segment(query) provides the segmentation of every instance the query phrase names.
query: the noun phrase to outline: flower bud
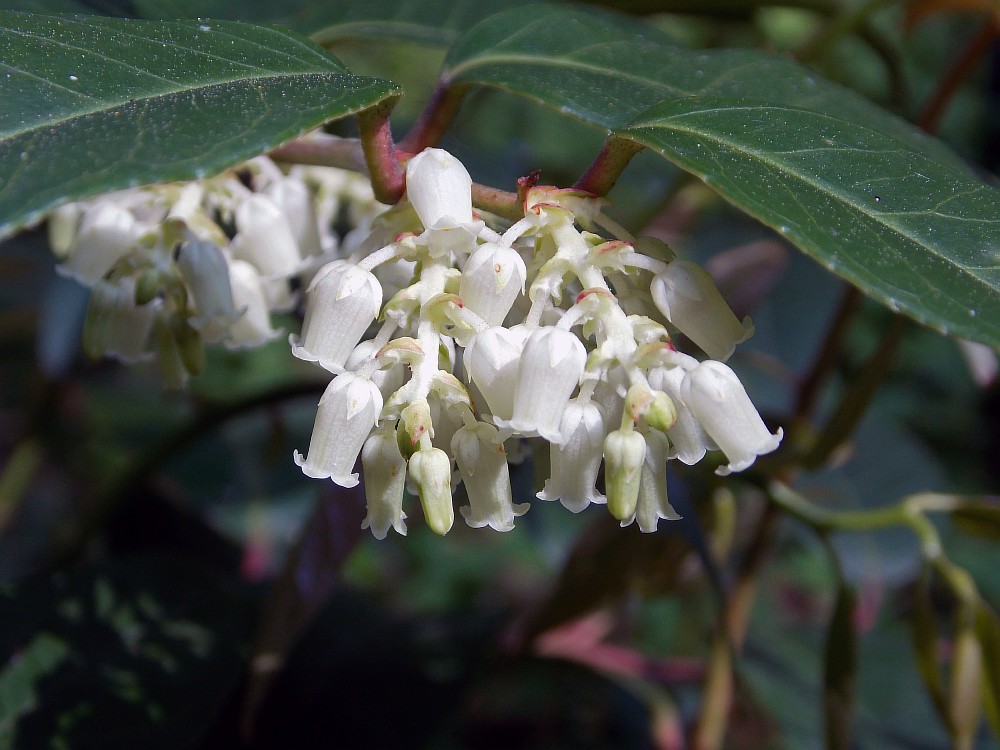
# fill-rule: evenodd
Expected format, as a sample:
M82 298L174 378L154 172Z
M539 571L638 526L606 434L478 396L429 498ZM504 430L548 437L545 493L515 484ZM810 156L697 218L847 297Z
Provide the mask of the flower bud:
M736 345L753 335L753 327L748 316L741 323L725 301L708 272L693 262L685 260L676 260L669 264L666 270L654 277L650 289L655 304L668 321L675 326L713 359L724 361L733 353Z
M550 326L536 329L527 340L519 363L513 415L510 420L495 419L497 425L510 432L516 432L526 436L540 435L548 441L561 444L564 440L559 428L563 411L582 375L586 358L585 348L578 338L570 331Z
M454 435L451 445L469 500L469 505L460 509L462 515L471 528L490 527L499 532L513 530L514 518L527 512L529 504L513 505L507 458L497 430L491 425L479 422L460 428Z
M603 504L607 502L606 497L597 491L596 483L602 459L606 430L602 410L597 403L572 400L566 406L560 424L560 431L566 439L562 445L550 444L551 479L546 480L543 490L536 495L539 499L550 501L558 500L571 512L578 513L584 510L590 503Z
M677 422L678 412L672 399L663 392L657 390L652 392L653 398L644 415L647 423L656 430L665 433Z
M300 343L292 337L292 354L300 359L316 362L331 372L340 372L348 357L378 313L382 301L381 287L373 274L348 261L338 260L328 264L319 271L307 290L307 302Z
M361 528L370 528L375 538L380 540L385 538L390 527L403 536L407 533L405 521L406 515L402 510L405 486L406 464L396 444L396 439L392 429L380 429L372 434L365 443L362 450L362 459L367 507L367 514Z
M621 521L630 522L636 511L642 469L646 453L645 440L641 434L633 430L620 429L609 433L604 443L606 492L608 507L613 516Z
M474 251L465 264L459 289L459 294L465 306L477 314L490 326L501 326L519 293L523 293L527 273L525 263L519 254L511 248L487 242Z
M400 422L409 444L409 449L403 451L404 455L411 454L416 447L421 444L421 440L426 435L431 438L434 433L429 405L426 400L417 400L404 407L400 415Z
M68 255L74 244L81 218L84 212L85 205L78 202L72 202L61 205L49 214L47 221L47 232L49 245L54 255L61 259Z
M447 223L452 225L473 222L471 190L472 180L467 170L458 159L442 149L428 148L411 159L406 166L406 196L416 212L425 229L433 228L446 219L451 219Z
M369 380L350 373L343 373L333 378L320 400L308 451L308 457L304 458L297 450L294 454L295 461L307 477L322 479L329 478L342 487L352 487L358 484L358 474L351 472L366 439L375 425L384 402L376 386Z
M409 460L409 473L418 490L425 519L429 528L436 533L443 536L450 530L454 522L454 512L451 489L451 463L445 451L435 448L417 451Z
M294 274L302 266L300 253L292 230L285 216L272 199L263 194L255 193L244 199L235 209L235 221L238 232L230 244L235 257L253 263L264 277L271 279L283 278Z
M735 373L727 365L708 359L686 374L681 385L681 398L729 460L729 465L717 469L717 474L723 475L744 470L754 463L756 456L774 451L780 443L782 430L773 435L769 432Z

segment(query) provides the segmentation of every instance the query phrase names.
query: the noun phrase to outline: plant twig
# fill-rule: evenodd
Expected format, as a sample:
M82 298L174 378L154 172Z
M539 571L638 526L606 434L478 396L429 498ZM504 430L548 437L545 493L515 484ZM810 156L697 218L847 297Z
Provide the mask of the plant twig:
M598 196L606 195L613 187L618 179L633 157L643 150L644 146L632 140L611 136L605 142L600 152L573 186L575 189L585 191Z
M389 115L396 101L391 100L358 113L357 118L363 152L367 163L373 191L377 200L387 204L396 204L402 197L405 190L405 178L392 136Z
M464 98L466 88L451 86L447 79L442 78L438 82L423 111L399 144L399 148L410 153L418 153L428 147L437 145L457 114Z

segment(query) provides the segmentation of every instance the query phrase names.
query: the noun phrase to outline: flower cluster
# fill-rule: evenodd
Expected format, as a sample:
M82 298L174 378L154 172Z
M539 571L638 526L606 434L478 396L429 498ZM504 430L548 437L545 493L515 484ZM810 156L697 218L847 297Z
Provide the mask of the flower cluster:
M160 185L131 189L60 207L49 218L50 245L61 260L58 271L92 288L83 337L84 352L93 357L110 356L127 363L158 358L167 386L178 388L203 367L205 344L220 343L232 349L259 346L282 333L272 327L270 312L291 310L297 303L296 286L368 235L372 219L385 208L374 200L368 180L354 173L333 168L293 167L287 174L264 156L217 176L192 183ZM356 229L341 239L334 231L334 224L344 214Z
M335 374L321 399L307 455L294 455L304 474L350 487L360 482L354 466L361 456L368 508L364 526L383 539L390 527L405 535L404 495L418 495L428 527L443 535L454 523L453 489L462 482L469 503L460 509L468 525L508 531L529 506L513 502L506 450L521 438L540 437L550 444L551 476L537 496L579 513L591 503L603 503L624 526L635 521L643 531L654 531L659 519L678 518L667 498L666 468L669 458L694 465L710 450L722 450L729 462L716 470L721 474L744 470L760 455L775 450L782 436L767 429L726 359L753 332L749 320L738 321L703 268L673 257L665 245L649 238L634 239L602 213L602 201L580 191L532 186L525 194L523 218L500 232L473 212L470 175L458 160L440 149L427 149L408 162L405 200L373 221L371 234L352 255L323 265L309 284L302 335L291 337L292 353ZM669 331L680 331L710 357L702 362L674 349ZM598 492L598 475L603 461L606 495Z

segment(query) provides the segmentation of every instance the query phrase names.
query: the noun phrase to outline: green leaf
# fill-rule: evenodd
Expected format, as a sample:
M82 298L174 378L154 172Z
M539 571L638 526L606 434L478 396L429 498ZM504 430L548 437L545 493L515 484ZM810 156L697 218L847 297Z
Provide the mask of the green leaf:
M985 714L995 737L1000 741L1000 618L986 602L980 601L977 608L975 626L976 633L981 649L984 675L983 686L983 706Z
M971 535L992 539L1000 539L1000 506L981 502L970 502L962 505L954 510L951 514L952 521L961 530Z
M525 4L528 0L500 0L485 4L477 0L420 0L416 3L397 0L339 0L335 2L316 2L312 0L287 0L279 4L269 0L134 0L130 3L100 2L93 0L21 0L8 7L35 12L55 12L100 13L113 16L125 15L148 20L169 20L202 18L273 23L312 37L325 44L344 39L399 40L434 45L449 45L461 32L500 10Z
M951 718L948 708L947 700L938 659L938 628L931 598L932 573L926 565L916 583L910 625L917 668L934 707L939 717L950 730Z
M884 134L828 114L740 99L690 99L670 101L656 107L619 134L648 146L699 177L734 204L773 228L821 263L884 304L942 332L982 340L1000 349L1000 266L995 255L1000 237L1000 192L965 173L937 161Z
M44 581L27 584L0 595L0 664L7 665L0 674L0 748L147 748L151 750L194 747L242 685L248 642L256 613L253 600L234 581L187 557L151 554L111 560Z
M42 16L0 11L0 59L5 72L0 81L0 99L9 104L0 113L0 237L37 219L60 202L143 183L190 179L213 173L269 149L327 121L354 113L400 93L390 82L351 75L343 65L309 41L285 30L228 22L150 22L98 17Z
M738 207L772 227L819 262L877 300L943 332L1000 345L1000 192L976 180L946 147L859 96L791 62L751 50L694 51L673 46L670 39L649 25L613 14L536 5L501 14L471 29L450 49L442 75L455 86L486 85L529 96L564 113L650 147L701 178Z
M852 745L851 741L857 672L857 641L854 624L855 598L853 590L841 579L838 586L836 601L826 640L824 658L824 704L826 747L830 750L848 750Z

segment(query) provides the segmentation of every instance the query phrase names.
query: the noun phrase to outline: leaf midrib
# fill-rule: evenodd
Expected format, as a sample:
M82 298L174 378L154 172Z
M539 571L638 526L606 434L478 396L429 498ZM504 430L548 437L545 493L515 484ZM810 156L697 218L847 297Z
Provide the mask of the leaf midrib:
M46 119L25 128L0 133L0 143L35 131L56 127L75 120L103 112L112 112L122 107L134 105L143 105L154 101L188 93L195 94L218 86L243 82L250 83L323 76L335 79L344 78L363 83L358 89L384 82L380 79L353 75L348 73L315 71L311 72L285 73L269 75L236 77L206 82L196 86L186 86L149 95L110 102L106 102L106 106L100 106L84 110L76 110L70 115L56 119Z
M718 143L740 153L746 154L760 162L801 182L819 191L835 197L843 206L863 215L909 242L930 252L933 256L957 269L965 276L995 295L996 289L987 282L968 270L966 266L960 265L953 259L943 255L931 245L925 244L907 232L905 228L885 220L885 215L872 212L862 204L855 203L839 192L830 190L828 185L809 179L806 175L788 168L783 162L768 160L769 153L746 148L716 134L689 127L667 125L659 123L632 124L626 129L619 131L618 135L628 137L628 130L637 130L641 128L671 130L682 132ZM828 119L836 123L860 128L884 138L888 137L883 133L837 119L825 114L807 110L768 105L763 108L786 112L803 113ZM727 113L739 109L750 110L750 107L742 107L703 109L684 113L684 117L714 112ZM968 306L961 304L962 309Z

